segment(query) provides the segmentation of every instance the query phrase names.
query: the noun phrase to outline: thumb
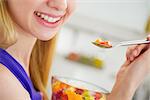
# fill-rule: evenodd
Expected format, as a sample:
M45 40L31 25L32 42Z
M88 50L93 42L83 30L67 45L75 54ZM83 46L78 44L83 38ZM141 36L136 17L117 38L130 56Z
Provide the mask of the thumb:
M150 41L150 33L147 37L147 40Z

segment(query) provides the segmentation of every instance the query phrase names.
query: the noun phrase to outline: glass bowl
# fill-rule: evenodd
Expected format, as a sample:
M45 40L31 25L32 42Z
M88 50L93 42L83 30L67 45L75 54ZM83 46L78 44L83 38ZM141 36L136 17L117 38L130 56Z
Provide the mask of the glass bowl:
M98 92L105 93L109 93L109 91L95 84L81 80L69 77L58 76L54 76L54 78L62 82L75 87L88 90Z

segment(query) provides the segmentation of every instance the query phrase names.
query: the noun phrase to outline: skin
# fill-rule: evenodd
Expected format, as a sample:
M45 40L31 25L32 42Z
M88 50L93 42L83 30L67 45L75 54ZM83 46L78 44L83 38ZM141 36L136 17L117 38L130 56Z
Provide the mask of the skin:
M74 9L74 5L73 0L7 0L8 4L9 11L12 18L16 25L15 24L15 28L18 34L17 42L13 45L7 48L6 51L12 55L23 67L28 74L29 76L29 62L32 49L37 39L43 40L45 41L50 39L53 38L67 20L72 13ZM2 65L0 65L0 90L4 90L2 91L0 91L0 99L5 100L30 100L29 94L28 93L23 87L21 84L16 78L7 68ZM47 27L38 23L38 22L35 18L34 11L38 11L50 14L57 15L55 16L60 15L62 16L61 23L56 27ZM14 91L15 89L15 93ZM9 97L8 95L9 93Z
M143 44L141 45L137 45L129 47L126 54L126 58L127 58L125 63L124 63L120 69L120 70L117 75L117 79L113 89L111 93L111 94L108 95L107 99L110 100L132 100L132 98L136 90L139 86L140 84L144 79L150 72L150 63L149 65L150 59L150 44ZM150 36L148 36L147 39L148 40L150 41Z
M74 1L72 0L19 0L8 0L8 5L10 13L13 19L16 24L15 28L16 28L18 35L18 39L16 43L8 48L6 51L12 55L23 67L28 74L29 76L29 63L31 52L36 40L38 39L43 40L48 40L52 38L59 30L60 28L73 11L74 7ZM121 68L117 75L117 79L113 89L111 93L107 95L107 99L110 100L131 100L132 97L135 91L144 78L149 72L150 70L150 65L147 63L150 62L150 53L149 44L145 45L139 45L132 47L129 48L127 52L127 59ZM2 65L0 65L0 90L4 90L0 92L0 96L2 100L30 100L30 98L28 92L24 89L20 83L10 71L6 69L7 68ZM48 13L50 13L58 15L63 15L62 22L58 27L54 28L50 28L43 26L38 23L37 22L34 17L34 11L40 11Z

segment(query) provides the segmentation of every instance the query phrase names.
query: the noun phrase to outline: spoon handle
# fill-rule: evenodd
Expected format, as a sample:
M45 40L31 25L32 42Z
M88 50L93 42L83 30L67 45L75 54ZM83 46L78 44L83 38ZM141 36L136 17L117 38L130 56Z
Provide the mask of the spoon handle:
M116 46L126 46L131 45L142 44L146 44L150 43L150 41L144 40L134 40L132 41L127 41L121 42Z

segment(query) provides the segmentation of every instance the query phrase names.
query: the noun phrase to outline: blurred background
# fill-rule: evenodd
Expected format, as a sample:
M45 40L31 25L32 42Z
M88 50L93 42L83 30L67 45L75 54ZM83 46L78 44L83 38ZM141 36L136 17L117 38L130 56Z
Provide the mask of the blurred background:
M74 14L62 29L59 33L58 38L55 58L53 64L52 71L52 75L67 77L73 78L89 82L104 88L110 92L114 84L115 80L115 76L120 67L125 60L125 55L127 47L119 47L111 50L107 50L96 47L91 42L98 38L103 38L103 39L115 42L130 40L141 39L145 38L147 36L146 32L148 31L148 21L150 13L150 0L77 0L77 8ZM145 83L139 89L134 97L134 100L148 100L149 95L147 91L149 86L145 84L149 83L147 78ZM147 92L145 89L146 86Z

